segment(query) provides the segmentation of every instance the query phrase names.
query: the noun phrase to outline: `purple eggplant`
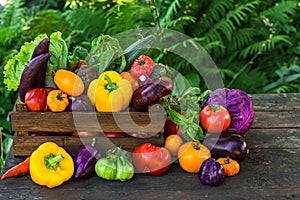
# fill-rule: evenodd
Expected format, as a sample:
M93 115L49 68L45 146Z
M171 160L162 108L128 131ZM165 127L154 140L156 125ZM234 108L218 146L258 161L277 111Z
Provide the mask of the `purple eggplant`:
M31 58L32 59L42 54L49 52L49 48L50 40L49 38L43 38L35 48Z
M98 150L95 146L96 140L94 137L91 144L83 145L79 146L79 147L76 154L74 158L75 168L75 178L86 178L91 177L94 173L95 172L94 170L96 162L101 158L101 155Z
M31 59L32 59L38 56L49 52L50 39L48 38L43 38L35 48ZM36 86L37 88L41 88L45 86L45 82L47 67L47 63L44 63L44 64L41 68L35 79L36 81Z
M89 111L93 111L94 107L88 97L84 94L83 94L79 96L70 96L69 98L70 102L68 106L68 109L71 111L77 112L82 111L80 112Z
M173 86L172 80L166 77L161 77L163 78L159 78L152 82L142 85L134 91L134 93L132 99L132 104L135 109L139 111L146 111L148 110L148 106L154 103L159 102L160 98L169 94L172 92Z
M203 140L203 145L204 145L211 150L212 157L217 158L224 157L228 157L228 156L232 159L237 161L241 161L246 158L249 152L249 149L244 137L241 136L236 134L231 134L227 132L224 132L220 135L216 134L212 134L206 137L204 141Z
M21 77L20 85L19 90L20 96L20 100L24 102L25 96L28 90L32 89L36 87L36 78L41 71L42 68L45 67L45 64L47 67L47 63L50 57L50 53L44 53L32 59L28 64L24 70Z
M207 158L202 164L198 173L198 176L201 182L206 185L217 186L222 184L225 180L225 174L223 166L219 163L213 158Z

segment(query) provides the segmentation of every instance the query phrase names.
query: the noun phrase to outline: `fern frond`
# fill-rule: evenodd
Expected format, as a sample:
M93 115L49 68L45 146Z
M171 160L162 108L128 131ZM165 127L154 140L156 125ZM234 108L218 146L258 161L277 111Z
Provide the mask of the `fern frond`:
M7 5L6 5L2 11L0 18L1 20L0 27L11 27L20 26L20 24L23 24L22 21L24 18L26 9L22 6L24 5L24 1L22 0L13 0L12 2Z
M170 28L178 26L178 24L188 24L195 23L196 19L195 17L191 16L183 16L179 17L176 19L169 21L168 21L161 25L166 28Z
M85 36L85 38L92 38L98 36L101 32L102 34L105 25L105 21L104 14L103 10L97 10L94 8L82 7L77 8L79 9L70 10L64 13L63 16L68 23L69 21L70 27L73 30L81 31Z
M160 22L161 24L165 24L167 22L172 21L172 20L177 13L178 13L178 9L182 8L181 7L180 0L174 0L170 5L168 9L162 18L160 18L161 21Z
M294 15L296 14L296 10L298 7L299 1L285 1L278 3L274 4L274 6L266 10L262 13L262 15L267 17L273 22L285 22L289 20L289 13L290 15Z
M281 42L287 45L292 45L291 41L290 43L291 38L289 36L285 35L277 35L270 38L269 38L265 40L259 41L250 45L246 49L242 50L240 54L242 58L246 58L247 57L255 54L259 52L262 53L264 53L273 50L276 44L281 43Z
M203 13L197 24L199 28L197 30L199 31L198 35L203 35L213 26L216 21L218 21L224 17L228 11L234 7L234 1L232 0L225 0L221 1L217 0L211 0L209 6L204 10L208 10L204 13Z
M251 44L255 35L257 32L257 30L251 27L252 28L245 28L239 29L233 33L231 38L232 46L233 49L241 49L245 47L247 45Z

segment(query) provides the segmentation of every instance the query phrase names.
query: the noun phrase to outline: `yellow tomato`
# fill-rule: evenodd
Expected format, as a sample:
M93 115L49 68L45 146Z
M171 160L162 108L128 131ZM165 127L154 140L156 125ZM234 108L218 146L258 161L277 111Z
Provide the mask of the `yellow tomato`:
M78 75L71 71L63 69L57 70L54 76L54 82L59 89L68 95L73 96L77 96L81 95L84 91L84 84L82 80Z
M211 154L208 148L198 142L187 142L180 146L178 150L178 158L180 166L184 171L192 173L198 173L203 162L205 160L211 157Z
M178 151L179 147L182 145L183 141L180 136L173 134L171 135L169 135L165 140L165 145L164 143L165 148L167 148L169 150L172 155L172 156L176 156Z

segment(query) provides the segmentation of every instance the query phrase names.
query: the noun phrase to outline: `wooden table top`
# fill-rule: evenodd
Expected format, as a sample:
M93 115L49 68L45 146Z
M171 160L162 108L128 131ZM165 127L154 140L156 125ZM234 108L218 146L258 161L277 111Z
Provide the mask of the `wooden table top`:
M183 171L178 164L173 163L170 169L166 174L159 176L155 176L139 174L135 174L133 179L125 182L113 181L106 181L96 176L83 180L73 179L56 188L49 189L35 184L31 180L29 175L21 177L8 179L4 181L0 181L0 199L94 199L211 199L215 200L222 199L300 199L300 93L298 94L259 94L251 95L255 110L255 117L253 125L249 131L246 140L250 148L249 156L241 162L241 170L239 174L233 177L226 177L225 181L222 185L215 187L203 185L199 180L196 174L190 174ZM7 161L4 171L21 161L25 158L16 157L16 159L11 152Z

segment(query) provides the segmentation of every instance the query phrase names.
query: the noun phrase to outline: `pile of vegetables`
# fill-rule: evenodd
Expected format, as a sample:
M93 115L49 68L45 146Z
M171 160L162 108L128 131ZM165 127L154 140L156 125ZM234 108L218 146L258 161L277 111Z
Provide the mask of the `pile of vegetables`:
M159 147L147 142L136 147L131 156L119 147L109 150L104 157L95 146L95 140L89 145L80 146L76 155L72 160L69 154L53 143L47 143L37 149L32 155L16 168L24 168L17 173L3 175L2 179L29 174L35 183L49 187L55 187L70 179L73 174L75 178L87 178L95 174L104 179L126 181L132 179L135 171L156 176L166 173L169 169L173 159L178 159L179 166L188 173L197 173L200 181L204 184L217 186L224 182L226 176L233 176L240 172L240 162L247 157L249 150L246 140L247 133L253 123L254 113L252 102L246 93L238 89L220 88L213 91L208 90L202 91L197 87L187 87L179 91L175 83L182 84L170 68L162 64L156 63L147 54L155 41L155 37L150 35L139 40L124 50L120 46L117 40L107 35L102 35L92 41L90 52L81 48L75 48L73 52L69 54L66 44L58 31L49 37L40 34L32 43L25 44L19 53L8 62L5 68L5 79L9 88L14 89L19 88L21 101L25 103L29 111L36 112L87 112L91 111L102 112L120 112L131 109L136 111L147 112L150 106L155 103L161 103L167 114L167 118L164 128L165 146ZM57 173L55 178L42 177L37 173L46 174L48 169L56 171L59 167L65 165L69 172L64 175ZM127 133L106 133L121 137L128 136ZM45 163L41 165L38 159L44 159ZM21 66L25 67L20 74ZM77 132L73 134L77 136L81 134Z

